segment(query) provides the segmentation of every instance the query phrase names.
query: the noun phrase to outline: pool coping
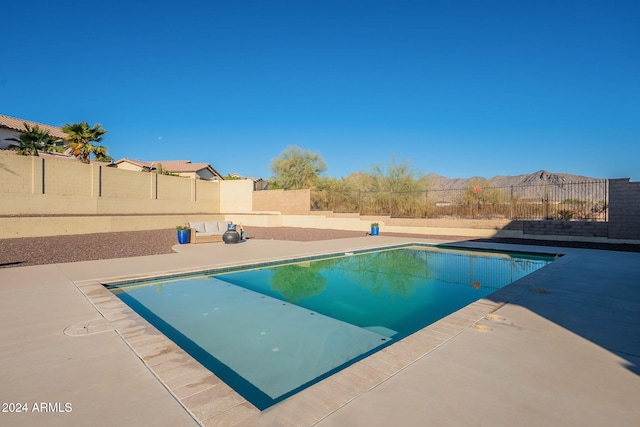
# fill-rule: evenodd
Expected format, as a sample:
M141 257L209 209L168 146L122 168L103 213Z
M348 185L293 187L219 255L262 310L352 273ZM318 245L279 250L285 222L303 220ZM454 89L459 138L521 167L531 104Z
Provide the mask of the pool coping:
M466 330L472 329L480 333L490 330L492 322L502 322L501 317L493 313L528 289L550 268L560 268L565 263L571 261L572 256L559 248L536 247L532 252L564 256L543 268L526 276L394 343L272 406L263 411L257 409L150 324L107 289L101 280L89 280L75 283L78 288L102 316L104 320L89 324L73 325L67 333L98 333L107 330L114 330L171 394L200 425L301 425L312 426L363 394L377 387ZM413 239L406 243L380 244L380 248L417 244L435 245L420 239ZM495 249L488 245L462 245L465 249ZM173 271L170 275L200 271ZM461 244L457 242L450 245L459 248ZM273 262L292 259L288 257Z

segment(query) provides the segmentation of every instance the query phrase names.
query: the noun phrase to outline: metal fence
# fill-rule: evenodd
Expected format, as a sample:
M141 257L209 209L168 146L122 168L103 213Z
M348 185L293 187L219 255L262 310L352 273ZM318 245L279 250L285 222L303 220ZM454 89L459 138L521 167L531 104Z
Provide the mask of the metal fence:
M446 284L469 286L478 289L482 288L486 289L497 290L535 271L551 262L551 258L515 257L500 255L484 255L476 253L465 253L441 251L433 251L426 249L426 260L428 265L426 279L431 280L437 280Z
M355 190L345 191L312 190L311 195L311 211L332 211L338 213L358 213L362 215L381 215L402 218L470 218L474 219L501 218L516 220L548 220L552 219L575 220L607 221L608 201L608 180L592 180L592 181L518 185L503 187L494 187L486 185L479 185L462 188L439 189L414 192L392 192Z

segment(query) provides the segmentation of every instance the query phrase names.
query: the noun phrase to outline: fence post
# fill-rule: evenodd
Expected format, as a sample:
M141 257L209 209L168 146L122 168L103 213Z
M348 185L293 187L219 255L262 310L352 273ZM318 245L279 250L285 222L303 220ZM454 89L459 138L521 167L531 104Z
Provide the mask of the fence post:
M45 169L45 159L43 158L41 162L41 167L42 185L42 194L45 194L45 184L46 180Z
M545 191L543 201L544 205L544 219L546 220L550 219L549 216L549 195L548 191L549 191L548 185L549 184L545 183Z
M31 156L31 181L30 179L31 187L31 194L45 194L45 159L40 156Z
M158 198L158 173L150 173L150 195L150 199L153 200L157 200Z
M513 215L514 197L514 189L512 184L510 187L510 212L509 219L512 220L513 220Z
M44 158L39 156L31 156L31 194L44 194L44 185L45 181L44 168Z
M604 218L605 222L609 222L609 180L605 180L603 183L604 189L604 202L603 200L604 208Z
M429 213L428 196L429 190L425 190L425 207L424 211L425 213L425 217L429 217Z

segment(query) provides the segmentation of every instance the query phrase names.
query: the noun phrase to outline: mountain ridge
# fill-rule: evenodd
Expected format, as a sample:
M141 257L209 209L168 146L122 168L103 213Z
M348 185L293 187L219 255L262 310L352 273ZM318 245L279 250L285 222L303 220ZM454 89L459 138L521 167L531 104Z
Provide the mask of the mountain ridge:
M450 178L436 174L430 173L418 179L424 182L433 189L456 189L463 188L471 182L475 182L479 183L488 182L491 187L498 187L523 186L542 184L555 184L576 183L600 180L600 178L590 177L565 173L555 173L542 169L532 173L508 176L500 175L489 178L475 176L467 178Z

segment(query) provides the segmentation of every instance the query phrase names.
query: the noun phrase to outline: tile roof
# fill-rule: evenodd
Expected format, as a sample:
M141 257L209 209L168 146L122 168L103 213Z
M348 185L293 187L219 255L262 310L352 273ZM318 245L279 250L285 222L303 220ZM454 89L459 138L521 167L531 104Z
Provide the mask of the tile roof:
M132 160L127 158L123 158L113 163L118 164L123 162L127 162L142 167L147 167L151 169L156 168L158 164L161 164L163 170L173 173L195 173L204 169L210 169L213 174L222 177L209 163L193 163L189 160L164 160L148 161Z
M63 132L60 128L44 124L12 117L0 114L0 127L4 127L10 129L18 131L25 131L24 124L26 122L29 126L33 126L37 125L41 129L48 131L51 136L62 139L66 138L67 134Z
M153 162L145 162L137 160L134 160L126 158L121 159L113 162L114 166L121 163L126 162L130 163L139 167L145 167L150 168L153 166Z
M45 159L52 159L77 162L79 161L75 156L67 155L63 153L52 152L48 153L42 151L38 151L38 156ZM18 152L16 150L4 149L0 149L0 153L14 155L18 155ZM95 163L99 165L107 165L107 163L101 162L97 162L91 159L90 163Z
M163 169L164 170L176 173L185 172L195 172L211 167L208 163L192 163L187 160L168 160L166 161L156 161L152 162L154 167L157 167L158 164L161 164Z

